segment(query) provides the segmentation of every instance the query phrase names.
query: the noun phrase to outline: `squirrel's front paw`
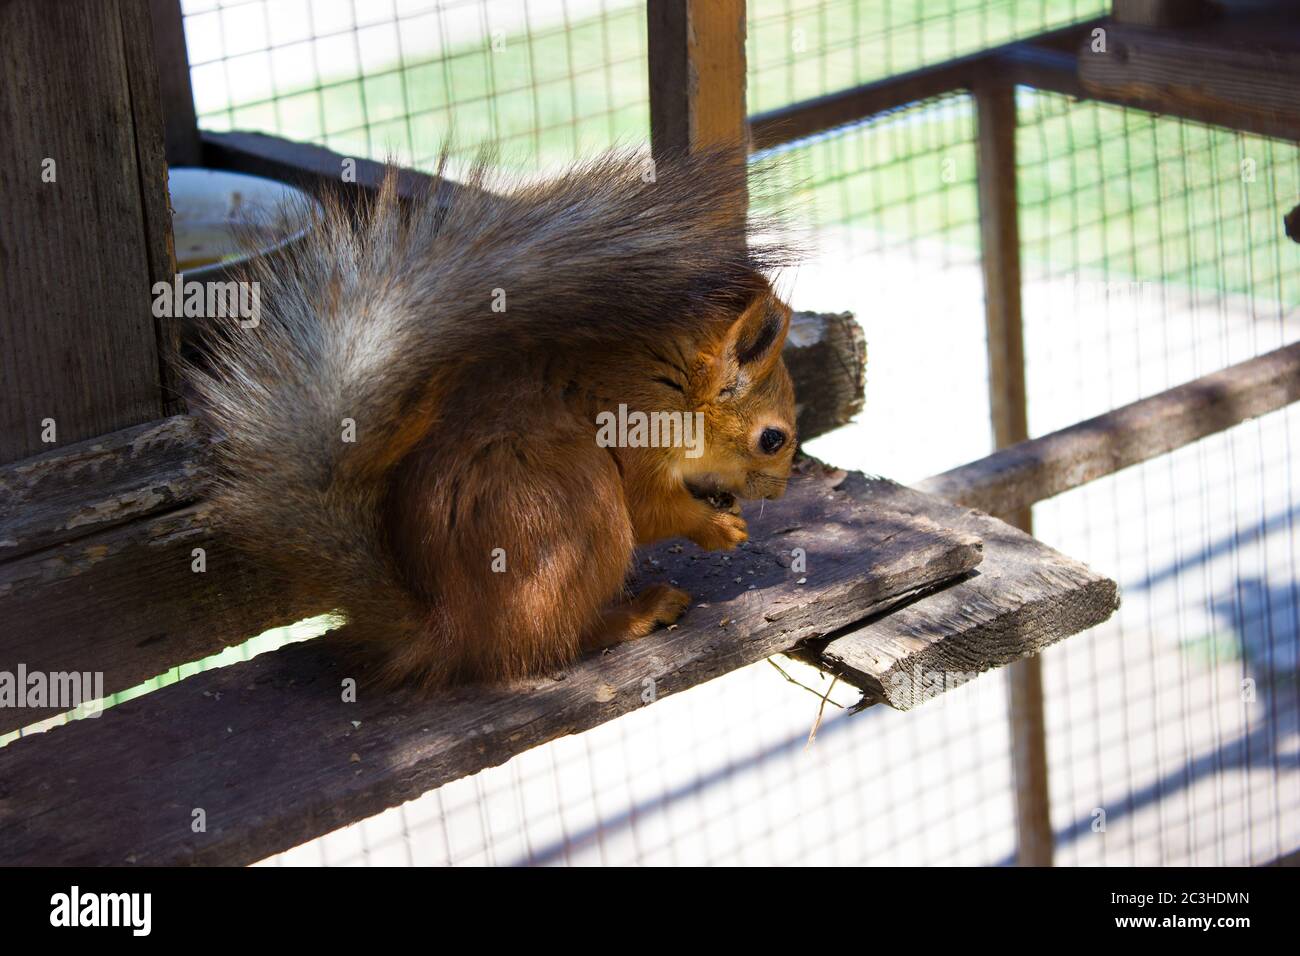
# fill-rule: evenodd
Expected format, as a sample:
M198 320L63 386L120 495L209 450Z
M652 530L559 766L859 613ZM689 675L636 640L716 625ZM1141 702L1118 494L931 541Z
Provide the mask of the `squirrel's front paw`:
M662 584L657 584L648 588L639 595L637 599L648 602L651 606L651 614L654 624L666 626L676 623L689 606L691 599L689 593L677 588Z
M713 514L708 523L690 536L691 540L707 550L731 550L748 538L747 525L740 515L721 511Z

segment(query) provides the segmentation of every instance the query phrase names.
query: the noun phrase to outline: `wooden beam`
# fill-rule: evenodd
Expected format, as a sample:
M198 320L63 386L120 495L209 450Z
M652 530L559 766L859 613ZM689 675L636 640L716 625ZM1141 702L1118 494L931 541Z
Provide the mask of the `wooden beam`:
M165 124L166 161L172 166L197 166L202 164L202 147L194 104L183 19L180 0L149 0L149 9L162 112Z
M125 690L181 664L193 662L240 643L272 627L286 625L329 609L292 607L265 581L265 576L213 530L205 505L191 505L115 527L0 564L0 671L13 674L21 664L30 672L98 672L105 695ZM0 706L0 734L30 724L68 708L17 708Z
M745 98L746 80L745 38L746 18L744 0L647 0L647 17L652 151L657 158L711 144L743 145L747 138Z
M879 701L901 710L909 710L991 669L1012 664L1069 636L1104 622L1118 606L1117 585L1028 535L984 513L954 505L935 506L930 496L880 482L849 476L843 489L868 506L877 494L906 511L921 509L938 523L979 536L985 547L978 573L820 645L813 644L800 656L864 691L867 701Z
M1190 113L1215 124L1232 126L1245 121L1300 137L1300 106L1294 93L1300 82L1300 23L1293 13L1242 14L1188 26L1155 29L1116 22L1107 25L1104 52L1085 46L1078 54L1078 74L1087 94L1118 100L1146 102L1160 112Z
M840 127L864 121L876 115L912 103L970 87L990 61L986 54L979 54L923 68L799 102L752 116L750 123L753 149L763 150L793 142Z
M150 87L132 27L140 0L114 0L47 3L36 0L13 0L0 5L0 129L0 192L6 208L0 222L4 277L0 285L0 464L163 415L161 334L151 311L151 286L170 261L160 123L156 122L156 87Z
M995 445L1002 448L1028 438L1021 297L1020 243L1018 225L1015 88L994 85L976 90L978 171L977 184L981 232L981 258L984 281L990 405ZM1004 517L1023 530L1029 516L1022 513Z
M1079 76L1081 52L1046 49L1031 43L1023 43L1008 49L998 57L999 67L1006 81L1087 101L1093 101L1170 116L1248 133L1282 139L1297 139L1295 122L1253 113L1209 108L1180 99L1163 98L1136 90L1126 91L1085 85Z
M998 84L977 86L975 97L977 109L978 189L981 230L981 254L985 292L990 408L996 447L1005 447L1028 438L1021 297L1020 245L1018 223L1015 86ZM1051 866L1052 842L1042 690L1041 661L1035 656L1014 663L1008 670L1009 712L1012 756L1016 779L1018 862L1022 865ZM1000 513L1004 520L1027 533L1032 533L1032 512L1025 508Z
M917 487L943 498L992 513L1016 510L1188 445L1197 440L1300 400L1300 346L1297 342L1045 436L1021 443L924 481Z
M1112 0L1112 16L1116 22L1121 23L1154 27L1184 26L1207 21L1213 17L1215 10L1214 6L1206 0Z
M0 467L0 563L194 501L202 488L200 462L204 444L193 418L178 416L136 426Z
M899 491L907 513L890 509L897 486L883 487L865 505L841 488L844 476L806 460L785 498L749 512L752 539L729 556L670 544L653 549L637 564L638 581L675 580L691 590L697 602L676 627L584 659L562 672L511 685L462 688L423 699L410 692L371 692L363 685L355 704L344 701L343 681L366 676L342 661L331 638L308 641L191 678L110 709L96 720L81 720L0 748L0 864L116 864L249 863L405 801L444 783L497 764L540 743L592 727L681 690L851 624L973 568L982 557L977 537L946 531L927 518L925 497ZM206 831L193 832L194 810L205 813ZM59 767L58 786L50 786L49 768Z
M353 161L356 180L348 185L372 192L379 188L387 167L384 163L360 157L349 157L315 144L298 142L268 134L252 132L219 132L203 131L201 135L205 165L211 168L235 171L277 180L312 192L338 186L342 181L345 160ZM432 176L414 169L400 168L398 190L400 195L410 198L427 191L434 181ZM464 189L468 187L447 181L442 184L445 189Z
M159 76L148 0L120 0L122 7L122 34L132 96L131 102L138 160L139 190L142 205L150 286L158 282L170 282L176 273L165 137L165 122L159 90ZM180 377L181 319L167 315L154 318L158 358L158 379L161 389L161 408L166 415L184 411Z

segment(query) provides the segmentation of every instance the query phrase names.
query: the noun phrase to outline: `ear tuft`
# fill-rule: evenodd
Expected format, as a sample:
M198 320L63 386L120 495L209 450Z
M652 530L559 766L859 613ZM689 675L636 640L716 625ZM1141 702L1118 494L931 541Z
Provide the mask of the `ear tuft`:
M756 374L765 370L779 355L787 333L791 316L790 309L772 293L765 281L732 326L728 336L736 363L743 370Z

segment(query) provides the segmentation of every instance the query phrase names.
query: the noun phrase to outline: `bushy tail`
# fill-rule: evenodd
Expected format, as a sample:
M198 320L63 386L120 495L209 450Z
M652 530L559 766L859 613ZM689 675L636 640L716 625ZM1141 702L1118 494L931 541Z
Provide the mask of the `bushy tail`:
M633 337L659 339L735 301L756 271L775 264L776 251L743 242L746 202L743 152L719 149L657 165L632 153L613 153L578 164L556 180L502 191L490 190L485 157L459 185L438 176L425 195L400 199L393 169L376 196L357 203L335 198L312 210L309 234L277 256L262 259L242 278L260 283L259 324L208 336L204 359L187 370L200 413L216 435L214 504L219 522L251 555L280 570L298 606L313 613L342 607L360 635L401 640L422 628L425 610L407 588L385 541L382 510L387 475L427 431L458 366L524 350L596 346Z

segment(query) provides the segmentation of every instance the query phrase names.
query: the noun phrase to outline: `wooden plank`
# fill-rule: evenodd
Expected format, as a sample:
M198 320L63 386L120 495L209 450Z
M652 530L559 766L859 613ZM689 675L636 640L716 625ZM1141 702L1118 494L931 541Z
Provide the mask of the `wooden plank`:
M1021 295L1020 245L1018 223L1017 174L1015 132L1017 123L1014 87L981 87L975 94L977 108L978 190L981 236L981 259L985 293L985 312L990 405L995 445L1003 447L1025 440L1028 436ZM1027 531L1028 513L1004 513L1003 518Z
M159 90L159 72L155 57L149 0L120 0L122 11L122 35L131 89L131 100L150 287L157 282L170 282L176 274L163 113ZM181 339L181 319L170 316L154 317L162 408L167 415L184 411L179 366Z
M263 578L209 530L204 509L185 506L202 495L204 440L191 418L179 416L126 430L0 468L0 670L12 670L19 662L38 670L85 670L102 673L105 694L123 690L174 666L195 661L272 627L329 610L323 607L290 608ZM851 315L799 314L785 352L799 390L808 396L800 405L799 426L805 439L843 423L861 403L860 332ZM0 711L0 733L48 715ZM208 572L196 575L190 568L196 546L206 549ZM827 364L843 371L835 387L814 381L828 379Z
M1187 120L1274 138L1295 139L1298 133L1294 121L1241 112L1207 108L1193 103L1154 96L1135 91L1124 92L1096 87L1085 87L1079 76L1079 64L1082 57L1092 55L1089 49L1083 52L1053 50L1026 43L1013 46L999 55L999 68L1007 81L1084 100L1090 100L1177 117Z
M0 562L192 502L198 497L202 486L199 461L203 443L194 418L178 416L125 429L0 467Z
M1121 23L1157 27L1184 26L1209 20L1214 14L1215 8L1205 0L1112 0L1112 16L1116 22Z
M936 506L931 496L883 482L850 477L843 488L868 507L876 500L888 501L890 508L913 509L946 526L979 535L986 551L978 573L824 644L811 659L865 692L869 700L884 702L900 710L910 709L991 669L1007 665L1107 619L1119 605L1117 585L1015 528L982 512L951 505Z
M793 142L830 130L864 121L876 115L916 102L970 87L993 61L990 53L984 52L893 76L754 115L750 122L753 149L763 150Z
M918 487L943 498L992 513L1019 509L1187 445L1202 438L1300 400L1300 342L1245 361L1043 437L1024 442L922 482Z
M0 464L48 449L46 421L53 420L58 445L161 417L160 361L151 302L151 271L166 257L164 225L142 198L142 182L154 182L156 161L146 148L151 133L136 126L147 113L147 89L133 85L124 27L130 19L120 1L47 3L36 0L14 0L0 5L0 174L5 213L0 219L4 282L0 284Z
M327 609L291 608L255 568L212 531L205 505L191 505L65 543L0 565L0 670L13 674L21 664L31 671L100 673L105 695L130 688L179 664L195 661L240 643L269 628L290 623ZM66 708L21 709L0 706L0 734L48 717ZM196 571L196 549L202 549L203 572Z
M202 164L202 146L193 99L190 70L180 0L149 0L149 9L161 104L165 125L166 158L169 164L176 166L197 166Z
M969 571L981 560L978 538L941 529L926 517L924 505L904 515L891 509L892 493L884 486L868 508L840 489L844 475L805 461L786 498L749 511L752 539L729 556L666 543L644 555L636 570L640 581L675 580L691 590L697 602L676 627L580 661L565 671L512 685L464 688L430 697L362 690L354 704L342 701L342 681L366 676L343 661L331 639L309 641L185 680L109 710L96 720L78 721L0 748L0 863L243 864L298 844L562 735L575 733L878 612L916 591ZM191 829L196 808L206 814L206 833ZM795 548L806 553L806 569L795 569ZM923 497L905 493L909 506Z
M1078 70L1083 86L1089 93L1126 100L1146 100L1172 112L1188 106L1214 122L1234 117L1249 117L1300 134L1300 106L1294 93L1300 81L1300 24L1292 13L1233 16L1194 26L1158 29L1114 23L1106 27L1106 52L1092 52L1090 47L1079 53Z
M201 138L204 149L204 164L210 168L231 170L281 181L312 192L343 184L344 161L354 162L355 182L347 184L372 192L379 189L387 165L366 158L345 156L321 146L297 142L273 135L251 132L220 132L202 131ZM403 167L399 171L398 195L410 197L426 191L434 181L429 174ZM467 188L447 181L445 188Z
M745 39L746 21L744 0L647 0L647 18L652 151L656 157L685 152L704 144L745 144L747 134L745 101L746 79Z

